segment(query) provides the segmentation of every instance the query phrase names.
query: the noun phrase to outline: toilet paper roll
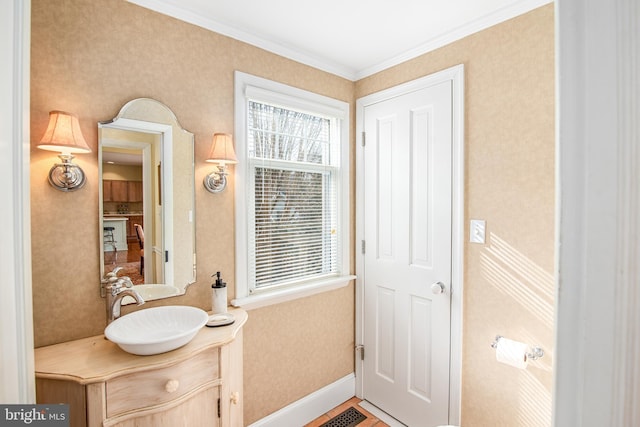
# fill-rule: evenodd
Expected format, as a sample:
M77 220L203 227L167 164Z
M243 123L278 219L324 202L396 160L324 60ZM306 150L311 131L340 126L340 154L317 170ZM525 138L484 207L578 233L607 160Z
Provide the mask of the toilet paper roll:
M504 338L498 340L496 348L496 357L497 361L514 367L520 369L526 369L527 365L527 351L528 347L527 344Z

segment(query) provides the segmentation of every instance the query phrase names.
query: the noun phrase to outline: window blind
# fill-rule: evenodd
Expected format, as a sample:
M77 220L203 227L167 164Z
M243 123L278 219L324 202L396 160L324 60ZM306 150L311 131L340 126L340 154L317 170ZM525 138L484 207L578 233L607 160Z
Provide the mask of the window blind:
M338 274L340 270L338 200L339 147L336 127L337 119L250 100L248 104L248 152L251 181L249 200L249 292L261 289L289 285Z

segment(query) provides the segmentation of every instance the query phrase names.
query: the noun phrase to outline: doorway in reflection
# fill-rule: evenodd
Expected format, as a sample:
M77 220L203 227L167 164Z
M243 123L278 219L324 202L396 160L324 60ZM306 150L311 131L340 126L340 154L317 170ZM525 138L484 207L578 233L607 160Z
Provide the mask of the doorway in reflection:
M161 149L161 138L158 134L116 129L105 129L102 142L102 190L104 271L109 271L117 267L122 267L122 275L129 276L134 284L163 282L162 271L153 267L153 259L149 259L145 268L144 245L144 229L153 233L153 218L144 212L155 212L161 203L158 178L153 172L161 163L159 153Z

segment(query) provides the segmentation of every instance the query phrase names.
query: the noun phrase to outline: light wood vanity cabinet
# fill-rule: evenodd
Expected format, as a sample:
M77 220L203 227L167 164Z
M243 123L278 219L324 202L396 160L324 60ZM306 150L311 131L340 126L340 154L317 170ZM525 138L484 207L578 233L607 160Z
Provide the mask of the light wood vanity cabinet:
M242 426L242 327L248 317L245 311L239 309L231 311L236 319L234 324L219 328L203 328L191 342L183 347L164 354L149 356L137 356L128 354L101 336L35 349L37 403L66 403L70 405L71 426L134 426L138 427L183 426Z

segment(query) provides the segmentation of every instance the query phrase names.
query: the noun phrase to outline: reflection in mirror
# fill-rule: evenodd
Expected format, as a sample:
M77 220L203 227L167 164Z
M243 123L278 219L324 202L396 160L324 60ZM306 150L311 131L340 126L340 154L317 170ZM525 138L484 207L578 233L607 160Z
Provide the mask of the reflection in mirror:
M101 277L120 266L119 276L129 276L145 301L183 294L187 286L195 281L194 152L194 136L182 129L172 111L158 101L143 98L129 101L114 119L99 123L99 160L102 183L100 197Z

